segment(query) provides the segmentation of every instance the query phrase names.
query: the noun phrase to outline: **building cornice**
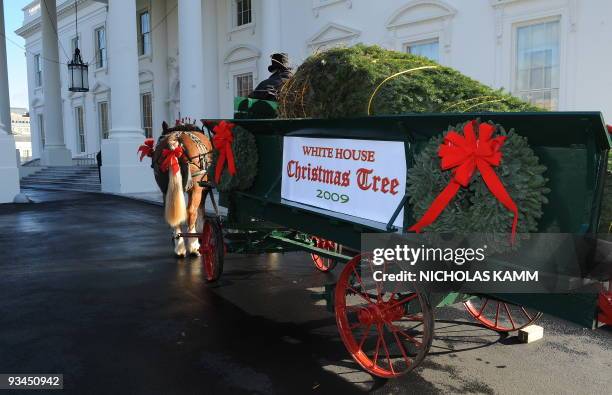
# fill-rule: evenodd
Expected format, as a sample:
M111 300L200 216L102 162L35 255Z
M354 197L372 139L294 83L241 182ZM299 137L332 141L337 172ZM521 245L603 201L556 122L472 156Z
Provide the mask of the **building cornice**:
M319 17L320 10L327 7L340 3L344 3L346 7L346 8L351 9L353 4L352 0L313 0L313 2L312 9L315 16L315 17Z
M41 16L39 15L33 19L25 24L15 31L16 34L24 38L26 38L37 32L40 28L41 20ZM75 4L73 1L66 1L57 7L57 11L58 23L61 18L68 16L70 13L74 12ZM92 4L97 1L91 0L77 0L77 7ZM40 3L40 0L29 3L26 7L23 8L24 11L33 6Z
M489 0L490 4L495 8L497 7L504 6L511 3L516 3L524 1L525 0Z

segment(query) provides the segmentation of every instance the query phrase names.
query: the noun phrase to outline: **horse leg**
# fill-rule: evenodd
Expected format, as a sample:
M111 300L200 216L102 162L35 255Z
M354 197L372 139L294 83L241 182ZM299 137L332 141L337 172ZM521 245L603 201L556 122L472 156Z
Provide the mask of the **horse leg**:
M186 253L185 242L183 237L177 237L178 234L183 232L180 225L174 228L173 227L174 250L176 256L181 257L185 257Z
M187 211L188 229L188 233L197 233L197 224L198 214L200 207L202 196L203 188L194 182L194 184L189 194L189 198ZM187 245L187 249L190 254L195 255L199 255L200 244L198 238L188 238Z

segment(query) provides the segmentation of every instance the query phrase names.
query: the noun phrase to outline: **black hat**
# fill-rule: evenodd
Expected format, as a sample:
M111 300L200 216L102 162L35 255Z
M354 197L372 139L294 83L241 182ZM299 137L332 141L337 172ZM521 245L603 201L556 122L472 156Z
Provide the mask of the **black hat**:
M276 70L284 70L282 71L291 70L287 53L275 53L271 55L271 64L268 68L268 72L273 72Z

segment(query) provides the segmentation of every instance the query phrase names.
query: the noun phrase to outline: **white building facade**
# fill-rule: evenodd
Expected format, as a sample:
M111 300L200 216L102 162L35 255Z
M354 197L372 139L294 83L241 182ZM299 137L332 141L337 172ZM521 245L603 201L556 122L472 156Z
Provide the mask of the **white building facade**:
M11 131L15 140L16 149L19 150L20 158L22 162L31 158L32 152L32 147L30 129L30 117L27 109L23 108L10 108Z
M179 115L194 118L227 118L233 115L233 97L247 94L259 81L268 77L269 55L274 52L288 52L292 65L297 66L312 53L333 46L349 46L358 43L377 44L387 48L424 55L495 88L500 88L547 108L562 110L601 110L608 119L612 119L612 75L609 71L612 63L612 2L607 0L388 0L381 1L353 0L78 0L78 33L75 29L75 0L35 0L24 8L24 25L16 32L26 40L33 157L43 157L51 138L62 140L73 157L103 150L104 166L108 166L103 190L126 192L152 189L150 169L131 160L144 135L158 137L162 121L173 122ZM89 63L89 93L68 92L67 63L77 43L84 60ZM59 67L59 92L52 79L54 67ZM141 177L149 179L135 185L127 180ZM56 30L59 37L54 53L51 48ZM56 27L48 16L50 11L57 14ZM45 117L53 117L59 112L59 120L45 121ZM63 134L44 129L62 128ZM44 18L50 19L46 32Z

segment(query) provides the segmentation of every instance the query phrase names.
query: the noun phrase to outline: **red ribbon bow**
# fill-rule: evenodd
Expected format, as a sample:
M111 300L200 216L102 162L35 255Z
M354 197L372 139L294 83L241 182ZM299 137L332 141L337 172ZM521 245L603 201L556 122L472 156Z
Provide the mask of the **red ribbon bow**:
M163 172L167 172L171 167L174 174L178 173L180 171L179 160L183 155L183 150L181 146L177 146L176 148L172 149L164 149L162 152L163 161L160 168Z
M462 135L453 130L444 137L444 143L440 146L438 154L441 158L441 166L442 170L452 169L453 176L450 182L436 198L420 220L408 230L419 233L424 228L434 222L458 192L461 187L467 187L476 169L478 169L486 185L493 195L510 211L514 214L512 226L511 240L514 244L518 219L518 208L493 169L494 166L499 166L502 158L501 148L506 139L505 135L492 138L495 127L487 123L479 124L475 120L468 123L465 127ZM478 138L476 138L475 128L478 133Z
M144 144L140 146L137 152L141 154L140 157L140 161L142 161L145 156L150 157L152 157L154 150L153 145L154 147L154 140L151 138L147 138L144 143Z
M234 137L232 131L234 124L226 121L221 121L218 125L213 128L214 133L213 142L214 148L219 151L219 156L215 170L215 182L219 183L224 164L227 161L228 170L231 175L235 175L236 171L233 152L231 147L233 142Z

